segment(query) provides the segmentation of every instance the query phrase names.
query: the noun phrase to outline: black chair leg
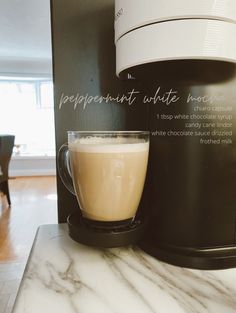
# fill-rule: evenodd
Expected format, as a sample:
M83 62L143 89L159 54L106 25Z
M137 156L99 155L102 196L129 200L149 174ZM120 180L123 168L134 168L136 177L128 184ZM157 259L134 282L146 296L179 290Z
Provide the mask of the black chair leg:
M1 183L0 184L0 190L6 195L9 206L11 205L10 195L9 190L8 180L5 181Z

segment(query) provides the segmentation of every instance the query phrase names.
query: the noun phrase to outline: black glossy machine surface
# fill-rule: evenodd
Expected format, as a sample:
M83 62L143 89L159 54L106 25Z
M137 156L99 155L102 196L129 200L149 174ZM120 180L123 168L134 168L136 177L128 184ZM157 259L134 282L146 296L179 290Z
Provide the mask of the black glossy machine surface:
M160 95L170 90L176 91L179 98L178 102L167 105L160 102L150 105L150 129L152 133L149 163L148 192L149 203L146 210L150 216L150 223L140 246L147 252L162 260L176 265L196 268L209 269L236 267L236 120L236 65L228 63L211 61L193 61L174 61L153 66L145 69L140 76L136 68L135 76L149 78L149 93L154 94L157 86L161 86ZM161 132L188 130L186 123L189 119L180 118L169 120L160 116L166 117L171 116L193 116L190 122L196 123L201 122L201 132L209 131L211 136L162 136ZM214 141L215 143L200 143L200 138ZM213 135L229 131L230 136ZM190 96L198 100L187 101ZM189 129L199 132L199 129L193 127ZM225 123L220 123L221 117ZM205 118L201 121L198 116ZM217 114L216 118L210 117ZM160 135L155 135L156 131ZM159 75L163 77L158 79Z

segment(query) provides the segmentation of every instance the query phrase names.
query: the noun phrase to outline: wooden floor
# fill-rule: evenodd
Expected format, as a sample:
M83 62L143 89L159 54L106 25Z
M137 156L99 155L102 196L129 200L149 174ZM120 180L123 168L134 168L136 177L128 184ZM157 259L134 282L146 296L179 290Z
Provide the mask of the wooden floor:
M10 180L11 207L9 208L7 204L6 197L0 196L0 313L11 313L26 263L38 226L42 224L57 223L56 186L56 182L55 177L33 177L31 178L18 178Z
M9 180L9 185L11 200L11 207L7 207L7 201L5 196L0 196L0 262L12 261L16 261L27 258L31 246L38 226L42 224L57 223L56 190L56 181L55 177L31 177L29 178L17 178Z

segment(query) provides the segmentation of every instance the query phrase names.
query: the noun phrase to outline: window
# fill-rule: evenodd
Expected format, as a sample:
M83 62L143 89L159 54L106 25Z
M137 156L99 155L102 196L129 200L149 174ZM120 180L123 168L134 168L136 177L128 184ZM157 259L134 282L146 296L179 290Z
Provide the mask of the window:
M55 141L53 99L53 86L52 81L41 79L6 79L2 78L0 81L0 133L15 134L15 143L16 147L15 152L21 155L55 155Z

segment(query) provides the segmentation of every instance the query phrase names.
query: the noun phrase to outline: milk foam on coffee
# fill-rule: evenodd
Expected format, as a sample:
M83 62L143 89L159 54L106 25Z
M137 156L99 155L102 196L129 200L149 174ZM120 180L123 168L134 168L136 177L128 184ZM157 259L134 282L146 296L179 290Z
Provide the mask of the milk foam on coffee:
M134 217L140 201L144 185L148 160L149 143L141 139L123 138L111 138L89 137L87 138L78 139L72 143L69 143L70 159L73 177L73 181L77 196L83 215L90 219L100 221L118 221L128 219Z

